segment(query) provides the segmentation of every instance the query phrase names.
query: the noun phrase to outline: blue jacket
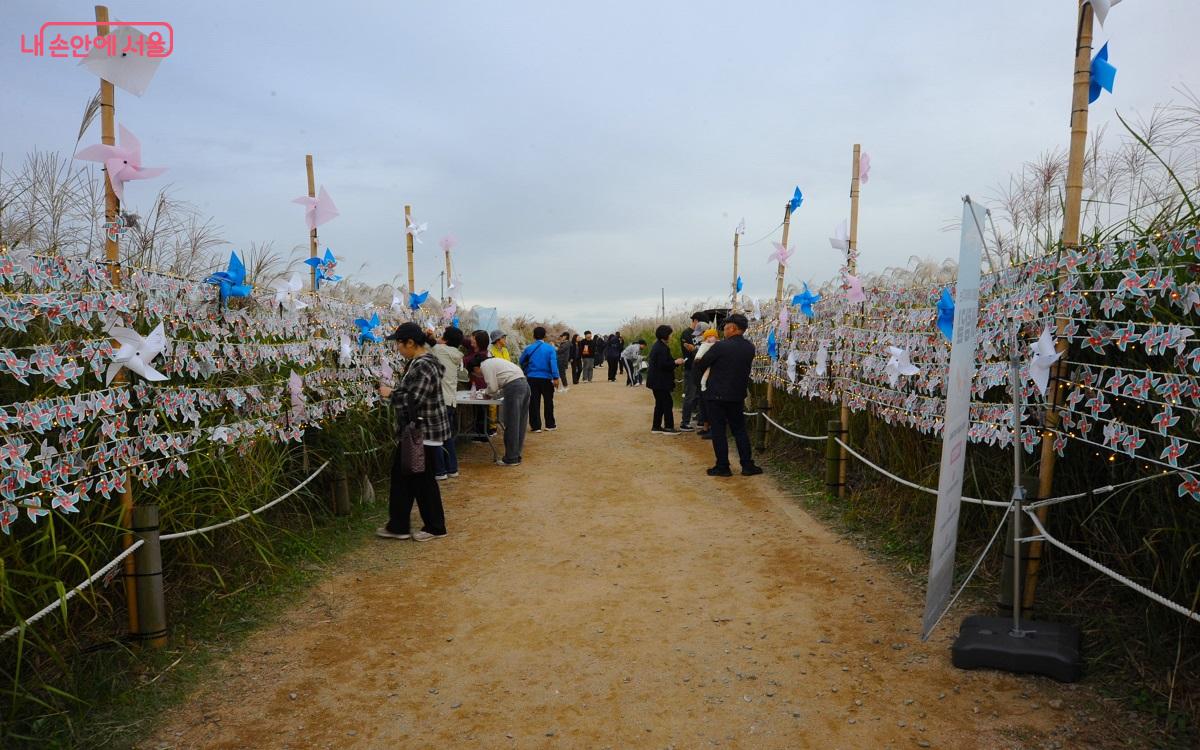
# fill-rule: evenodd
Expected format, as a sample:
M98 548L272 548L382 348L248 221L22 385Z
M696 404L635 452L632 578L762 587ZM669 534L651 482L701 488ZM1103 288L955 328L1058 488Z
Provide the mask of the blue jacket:
M553 380L559 378L556 348L542 340L538 340L523 350L519 359L519 363L528 378L539 378Z

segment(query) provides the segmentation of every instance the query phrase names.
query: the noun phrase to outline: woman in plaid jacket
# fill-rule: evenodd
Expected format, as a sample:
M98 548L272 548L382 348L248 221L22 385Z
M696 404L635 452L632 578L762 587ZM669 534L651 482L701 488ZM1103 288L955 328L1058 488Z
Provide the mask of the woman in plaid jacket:
M403 378L395 389L380 384L378 393L396 407L398 436L407 424L416 422L422 428L424 447L424 471L417 474L404 474L401 462L402 448L398 445L393 458L389 504L389 522L376 530L376 535L385 538L424 541L446 536L444 512L439 489L435 476L435 452L440 451L444 441L452 439L441 388L443 366L433 357L429 347L433 343L417 324L409 322L401 325L387 339L394 342L397 349L410 362ZM423 524L422 530L410 531L410 513L415 499Z

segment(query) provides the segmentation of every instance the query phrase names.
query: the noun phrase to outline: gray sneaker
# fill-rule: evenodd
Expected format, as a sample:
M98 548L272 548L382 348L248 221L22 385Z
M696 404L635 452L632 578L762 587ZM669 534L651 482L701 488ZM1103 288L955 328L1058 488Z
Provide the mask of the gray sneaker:
M400 534L392 532L385 526L377 528L375 533L377 537L384 538L406 540L412 538L413 534Z
M423 531L418 530L418 531L413 532L412 537L415 541L422 542L444 537L447 534L436 535Z

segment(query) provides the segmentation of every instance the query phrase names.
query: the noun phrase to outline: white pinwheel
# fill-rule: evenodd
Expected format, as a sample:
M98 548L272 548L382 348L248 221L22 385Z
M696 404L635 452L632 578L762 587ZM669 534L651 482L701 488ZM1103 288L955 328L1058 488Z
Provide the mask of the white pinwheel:
M1048 384L1050 370L1053 365L1061 357L1061 353L1057 351L1053 335L1050 326L1045 326L1038 340L1031 347L1031 358L1028 364L1030 378L1038 389L1039 392L1044 398Z
M165 381L167 377L153 368L150 363L168 348L169 342L164 330L164 324L160 322L149 335L144 337L134 330L118 326L109 327L108 334L118 341L120 346L108 368L106 375L106 385L110 385L117 374L123 367L150 381Z
M843 220L834 231L834 236L830 238L830 243L832 248L847 251L849 247L848 220Z
M909 353L905 350L890 345L887 350L890 356L886 363L885 368L891 387L897 387L899 375L914 375L919 373L919 369L910 362Z
M304 285L299 274L294 272L289 279L276 281L273 286L276 291L275 296L276 304L294 312L300 310L305 309L308 305L301 299L300 294L303 290Z
M406 230L408 234L412 236L414 241L418 244L423 244L419 236L426 231L429 223L425 222L418 224L409 217Z

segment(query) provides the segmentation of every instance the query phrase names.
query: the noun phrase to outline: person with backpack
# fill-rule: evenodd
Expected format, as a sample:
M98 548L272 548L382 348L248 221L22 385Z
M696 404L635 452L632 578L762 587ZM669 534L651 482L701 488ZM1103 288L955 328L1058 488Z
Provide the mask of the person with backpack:
M530 392L529 423L532 433L542 433L542 419L539 413L541 403L544 399L545 425L547 431L557 430L555 419L553 402L555 389L560 383L557 350L545 341L546 329L542 326L536 326L533 331L534 343L522 351L518 363L527 377Z

